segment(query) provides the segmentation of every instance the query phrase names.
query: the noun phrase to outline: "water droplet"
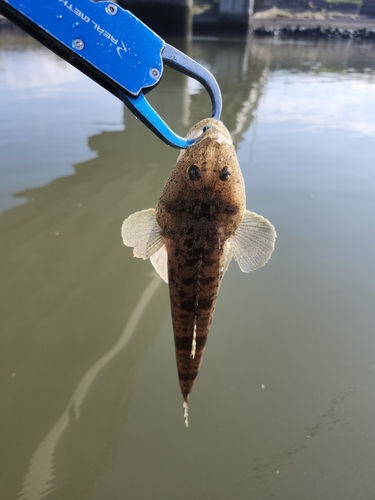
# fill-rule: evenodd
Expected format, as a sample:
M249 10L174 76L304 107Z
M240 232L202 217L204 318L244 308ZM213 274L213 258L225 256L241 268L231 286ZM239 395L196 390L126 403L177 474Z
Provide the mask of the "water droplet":
M64 17L60 14L57 14L56 17L56 19L60 20L61 19Z

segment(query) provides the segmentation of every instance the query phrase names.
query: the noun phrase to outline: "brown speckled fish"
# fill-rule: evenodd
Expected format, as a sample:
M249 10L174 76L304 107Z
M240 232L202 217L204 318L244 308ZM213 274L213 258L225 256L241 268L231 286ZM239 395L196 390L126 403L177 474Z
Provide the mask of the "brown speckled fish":
M156 208L135 213L126 219L122 227L122 236L125 245L134 247L134 257L149 258L160 275L169 285L179 382L184 401L185 422L188 426L188 398L198 373L207 339L222 278L233 256L243 272L249 272L263 266L268 260L273 250L276 234L273 225L261 216L246 210L244 181L229 132L222 123L213 119L206 119L194 126L188 134L188 138L198 137L191 147L181 152L176 165L167 181Z

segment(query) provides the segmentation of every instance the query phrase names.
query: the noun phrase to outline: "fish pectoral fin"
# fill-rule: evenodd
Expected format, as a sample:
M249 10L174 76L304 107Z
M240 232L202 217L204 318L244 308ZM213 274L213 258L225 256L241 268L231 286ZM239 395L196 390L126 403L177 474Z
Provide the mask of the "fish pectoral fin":
M245 211L242 221L235 234L231 239L233 251L233 256L239 265L242 272L250 272L259 268L266 264L270 257L273 251L276 237L276 232L272 224L266 219L250 211Z
M155 209L147 209L130 215L124 222L122 226L121 232L124 244L130 247L134 247L133 253L134 257L147 259L160 250L164 244L166 240L161 234L161 230L156 220L155 213Z
M163 245L161 248L150 257L150 260L152 264L162 279L167 283L168 283L168 256L167 252L166 245Z

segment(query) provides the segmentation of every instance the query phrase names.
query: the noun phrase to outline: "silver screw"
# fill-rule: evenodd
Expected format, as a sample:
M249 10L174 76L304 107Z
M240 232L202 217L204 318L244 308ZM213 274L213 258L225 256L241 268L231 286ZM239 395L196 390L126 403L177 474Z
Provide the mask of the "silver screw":
M82 39L77 38L73 40L73 44L72 44L75 49L80 51L81 49L82 51L85 45Z
M118 10L117 5L111 3L106 6L106 12L110 15L116 15L117 11Z
M161 73L159 69L155 68L151 68L149 72L150 76L154 79L155 79L155 80L159 78Z

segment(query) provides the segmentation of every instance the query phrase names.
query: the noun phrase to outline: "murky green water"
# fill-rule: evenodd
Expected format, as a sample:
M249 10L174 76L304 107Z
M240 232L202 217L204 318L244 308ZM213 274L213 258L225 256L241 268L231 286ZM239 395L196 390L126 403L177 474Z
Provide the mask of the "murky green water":
M153 273L150 263L131 258L133 253L121 243L120 230L123 219L134 211L154 206L178 153L160 142L113 97L27 37L0 33L0 308L0 500L78 499L283 500L373 500L375 485L375 264L375 46L345 42L273 43L264 39L245 43L200 41L178 46L214 71L224 94L223 120L233 134L247 186L248 207L271 220L279 233L275 253L265 268L244 276L233 262L223 282L202 368L190 399L190 427L185 429L176 371L167 286ZM180 134L209 113L209 99L200 87L169 71L149 100Z

